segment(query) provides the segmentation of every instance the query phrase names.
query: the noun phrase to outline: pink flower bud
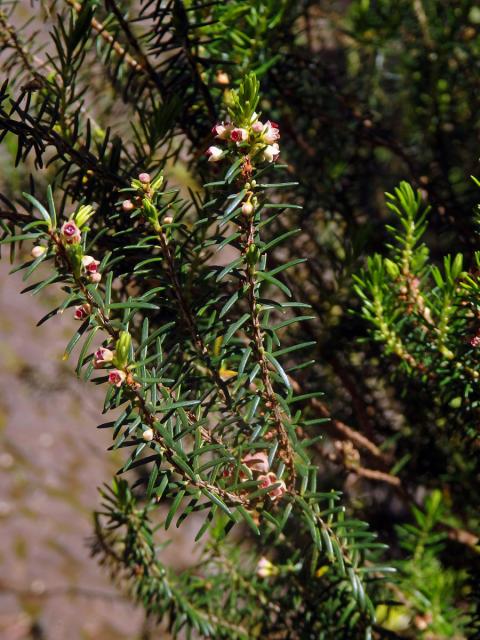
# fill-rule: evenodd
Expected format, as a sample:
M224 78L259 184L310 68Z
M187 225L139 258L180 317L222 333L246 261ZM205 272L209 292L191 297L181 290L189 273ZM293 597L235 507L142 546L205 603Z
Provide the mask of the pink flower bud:
M230 139L238 144L239 143L244 141L247 140L248 136L248 132L246 129L242 128L235 128L231 130L230 135Z
M280 153L279 145L277 143L273 143L275 144L269 145L263 150L263 159L268 162L273 162L277 160Z
M139 174L138 178L141 183L144 184L149 184L151 181L151 176L147 173L144 172L144 173Z
M105 364L112 362L114 356L114 352L107 348L101 347L96 350L93 361L95 368L101 368Z
M99 272L95 272L90 275L89 278L91 282L97 284L102 280L102 276Z
M266 474L269 470L268 456L263 452L256 452L252 454L248 454L242 459L242 463L246 466L253 471L257 471Z
M117 387L121 387L124 382L126 378L126 374L123 370L114 369L110 371L108 379L109 383Z
M247 216L250 216L253 212L253 205L250 203L252 202L244 202L242 205L242 213Z
M39 245L32 247L31 254L31 256L36 259L43 255L46 252L47 248L43 246Z
M153 429L149 428L145 430L142 435L144 441L146 442L150 442L152 441L154 437L154 433Z
M470 341L470 345L475 348L479 346L480 344L480 335L475 335Z
M99 261L95 259L91 256L85 255L87 256L83 256L82 260L82 264L84 267L87 273L91 274L97 272L100 261Z
M261 121L257 120L257 121L253 123L251 128L254 133L261 133L263 130L265 126Z
M272 485L278 484L279 485L268 491L271 500L275 501L282 497L286 492L286 486L284 482L278 480L276 475L273 471L258 477L259 488L266 489Z
M231 127L224 125L224 123L219 123L221 124L216 124L212 129L212 133L216 138L221 139L223 140L228 138L229 136Z
M131 200L127 199L128 200L123 201L122 206L123 211L128 212L134 211L135 207Z
M263 138L264 142L270 145L280 138L279 125L271 121L267 121L263 134Z
M64 239L69 243L75 243L80 242L81 238L81 234L80 230L77 226L73 221L69 220L62 225L60 232Z
M209 162L217 162L221 160L223 156L223 151L219 147L213 146L211 146L207 149L206 154Z
M80 321L85 319L90 315L91 311L91 306L86 303L78 306L75 306L74 313L74 317L75 319Z

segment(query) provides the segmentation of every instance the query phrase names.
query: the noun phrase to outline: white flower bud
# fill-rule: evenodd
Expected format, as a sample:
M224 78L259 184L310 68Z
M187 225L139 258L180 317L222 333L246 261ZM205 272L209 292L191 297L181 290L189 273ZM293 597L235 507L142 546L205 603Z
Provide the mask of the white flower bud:
M253 207L252 203L248 201L249 202L244 202L242 205L242 213L247 216L250 216L253 212Z
M214 146L211 146L207 149L206 153L209 162L217 162L221 160L223 156L223 150L218 147Z
M145 430L142 435L143 439L145 442L149 442L153 440L154 436L154 432L153 429L149 428Z
M31 256L36 259L43 255L46 251L46 247L39 245L37 245L32 248L31 252Z

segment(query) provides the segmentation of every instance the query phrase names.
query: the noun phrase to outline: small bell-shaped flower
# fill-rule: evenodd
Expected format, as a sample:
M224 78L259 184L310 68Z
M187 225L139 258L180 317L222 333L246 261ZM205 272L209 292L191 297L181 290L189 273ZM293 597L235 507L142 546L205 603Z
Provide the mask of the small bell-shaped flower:
M231 125L226 125L223 123L217 123L212 129L212 134L217 138L223 140L228 139L231 129Z
M221 160L224 154L223 150L220 148L215 146L211 146L207 149L206 154L209 162L217 162Z
M113 385L113 386L120 387L122 386L126 379L126 373L123 371L118 369L114 369L110 371L108 379L109 383Z
M270 121L266 122L262 137L264 142L269 145L271 145L277 141L280 137L279 127L277 123Z
M91 306L87 303L77 306L75 306L74 313L74 318L77 320L81 321L85 319L90 315L91 311Z
M80 230L73 220L69 220L63 224L60 230L61 235L64 240L68 243L77 243L81 241L81 234Z
M263 150L263 159L268 162L274 162L277 160L280 153L279 145L277 143L273 143L275 144L269 145Z
M230 135L230 139L238 144L248 139L248 132L245 128L241 128L237 127L231 130Z
M93 362L96 369L100 368L109 363L113 361L114 356L114 352L108 348L100 347L95 351L94 356Z
M86 272L90 274L95 273L98 271L98 266L100 265L100 261L99 261L88 255L84 255L82 259L82 264L86 271Z

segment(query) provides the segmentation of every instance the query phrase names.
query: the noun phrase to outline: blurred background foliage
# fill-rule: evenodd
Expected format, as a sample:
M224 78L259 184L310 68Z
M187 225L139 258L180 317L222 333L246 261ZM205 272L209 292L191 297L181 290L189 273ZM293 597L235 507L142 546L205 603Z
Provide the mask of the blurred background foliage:
M0 134L2 138L2 215L6 226L19 215L15 203L21 190L30 189L32 172L39 192L52 180L64 191L64 204L83 198L100 203L100 211L108 212L128 177L141 169L161 168L186 191L198 192L209 171L200 157L210 142L210 129L245 72L256 71L262 86L261 110L281 125L282 158L299 186L288 197L304 207L301 213L292 211L275 221L271 235L299 227L301 231L273 255L278 265L302 255L310 259L285 280L298 299L311 303L318 319L291 328L286 344L315 339L315 367L300 381L305 392L321 387L326 395L311 410L333 419L323 426L326 436L318 446L319 480L321 487L343 489L354 514L371 522L399 569L399 580L386 584L375 632L378 636L435 639L480 637L477 608L479 575L478 358L473 340L478 330L478 266L475 212L480 195L471 175L478 175L480 38L480 9L474 0L354 0L350 1L256 0L229 2L77 2L73 0L33 2L37 14L24 25L28 3L1 1L0 13L3 77L11 79L0 95ZM367 312L373 283L388 302L383 336ZM401 180L411 184L402 216L385 205ZM407 221L416 220L421 232L411 240L412 259L408 271L401 269ZM417 297L412 308L408 296L419 289L429 308L439 309L431 328ZM324 624L337 634L334 602ZM449 340L437 349L439 326ZM413 359L401 357L399 340ZM417 219L428 204L430 208L426 219ZM282 597L289 599L287 583Z

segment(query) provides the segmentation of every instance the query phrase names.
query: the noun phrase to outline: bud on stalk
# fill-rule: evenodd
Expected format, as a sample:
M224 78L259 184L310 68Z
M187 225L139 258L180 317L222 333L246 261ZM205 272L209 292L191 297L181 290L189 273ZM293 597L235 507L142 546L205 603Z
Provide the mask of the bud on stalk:
M127 331L121 331L118 339L116 343L114 365L120 369L124 369L127 365L130 357L131 337L130 333Z

